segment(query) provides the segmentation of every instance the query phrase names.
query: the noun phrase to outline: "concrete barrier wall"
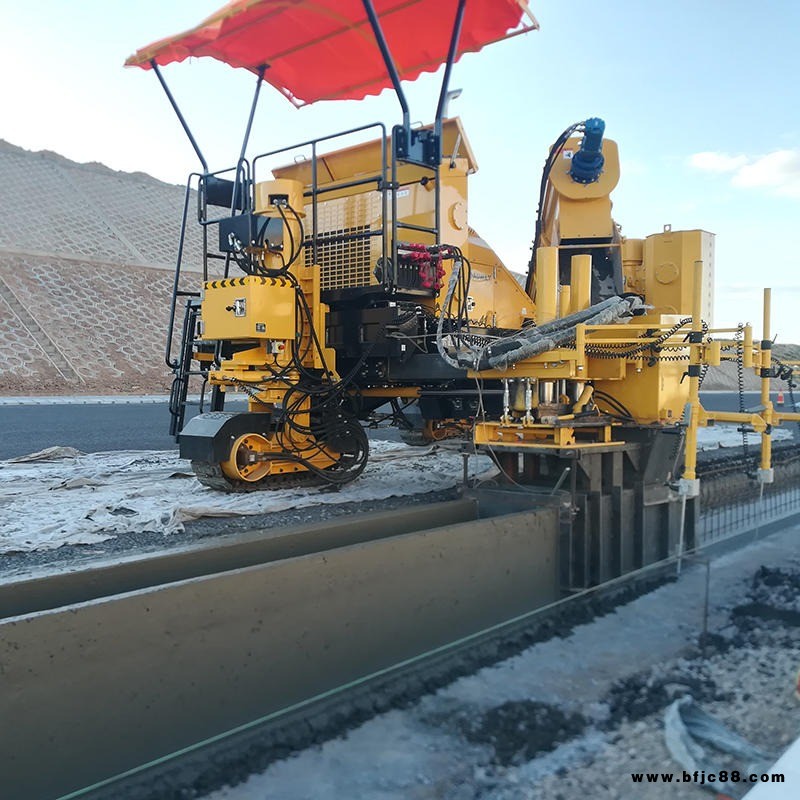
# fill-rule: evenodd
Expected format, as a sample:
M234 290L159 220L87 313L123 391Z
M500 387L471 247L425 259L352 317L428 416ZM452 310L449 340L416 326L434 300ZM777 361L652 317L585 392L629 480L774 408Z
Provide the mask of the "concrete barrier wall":
M76 604L159 585L328 550L406 533L474 520L478 515L478 503L474 498L361 515L311 525L251 530L241 534L217 539L207 539L198 544L99 564L76 571L64 571L41 577L0 583L0 619Z
M0 624L0 772L5 800L50 800L176 749L277 710L551 601L557 595L556 565L557 509L549 509L447 526L255 566L7 620Z

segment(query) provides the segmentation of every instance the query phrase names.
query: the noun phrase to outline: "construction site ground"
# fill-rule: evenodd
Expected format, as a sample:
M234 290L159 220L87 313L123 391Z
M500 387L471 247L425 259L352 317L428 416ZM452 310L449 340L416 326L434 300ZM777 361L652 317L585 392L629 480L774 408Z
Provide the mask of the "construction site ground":
M288 800L317 800L322 797L368 800L568 800L598 799L690 800L717 796L712 787L678 782L684 768L673 760L664 742L664 712L673 700L689 693L705 710L756 745L778 755L800 733L800 705L793 691L800 658L800 553L796 545L800 529L797 525L713 559L711 566L709 636L702 640L706 570L703 564L686 564L679 579L532 647L517 656L462 679L408 706L381 715L342 736L272 764L261 774L207 795L207 800L258 800L270 796ZM674 782L633 782L632 773L676 774Z
M364 800L529 800L701 798L709 789L685 783L633 783L631 773L681 773L664 744L664 710L674 698L690 692L703 708L755 743L777 754L800 732L800 707L794 695L794 678L800 663L800 527L794 526L714 559L711 570L710 636L701 641L705 566L687 562L680 579L538 644L516 656L372 720L343 736L275 763L262 774L208 795L209 800L356 798ZM7 190L0 198L0 325L0 404L52 405L63 402L163 402L172 378L163 357L184 189L141 174L118 173L98 164L77 164L50 152L33 153L0 141L0 179ZM462 460L458 450L416 453L413 460L393 444L384 448L389 458L372 462L352 497L345 492L271 497L261 509L253 498L246 513L203 516L201 495L158 512L163 485L176 486L189 497L192 480L174 451L74 454L21 467L0 463L0 581L32 572L74 569L91 561L120 558L254 527L271 528L449 499L458 495ZM740 386L735 364L709 369L702 389L737 392ZM188 241L184 289L197 289L201 278L198 242ZM800 347L777 344L774 353L783 360L799 358ZM136 474L151 469L155 478L149 489L135 484ZM745 390L758 389L758 381L749 370L742 379ZM29 234L31 219L48 219L33 239ZM735 495L747 479L741 476L725 490ZM772 381L772 391L787 390L784 382ZM473 459L475 474L490 465Z
M322 521L344 515L450 499L460 491L463 481L463 443L456 440L428 447L410 447L398 441L398 432L390 427L371 431L371 457L365 472L354 482L336 491L310 487L230 495L202 486L192 474L189 462L180 458L177 450L120 450L83 453L75 448L59 446L0 462L0 575L20 574L30 570L63 568L82 562L173 547L210 536ZM701 431L702 461L741 455L741 434L731 427L709 428ZM753 495L754 482L739 472L715 483L714 504L724 504ZM498 473L488 455L472 454L467 462L470 481ZM796 479L797 461L778 469L776 488ZM792 446L790 430L777 431L776 456ZM754 457L754 441L749 454Z

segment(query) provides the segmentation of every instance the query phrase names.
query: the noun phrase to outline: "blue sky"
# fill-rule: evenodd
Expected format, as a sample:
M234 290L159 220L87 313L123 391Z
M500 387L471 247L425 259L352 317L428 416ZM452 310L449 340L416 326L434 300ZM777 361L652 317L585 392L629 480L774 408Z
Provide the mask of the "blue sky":
M452 85L465 91L450 109L462 117L481 169L471 182L470 221L512 269L524 271L530 248L540 172L550 143L569 123L595 115L606 119L608 135L620 144L623 177L613 197L615 217L628 236L644 236L670 224L675 228L702 228L717 233L716 325L752 321L760 335L761 285L775 287L774 329L782 341L800 341L800 251L794 242L800 209L800 100L795 61L800 38L800 5L777 0L755 4L731 0L679 1L670 3L531 0L542 30L464 57L454 70ZM26 4L5 0L0 38L0 137L28 149L51 149L77 161L100 161L116 169L143 171L180 184L197 163L152 74L121 67L125 58L139 47L193 25L221 5L221 0L72 0L33 0ZM164 71L213 168L230 165L237 155L254 78L208 59L168 67ZM253 153L371 121L396 122L399 108L390 92L358 102L320 103L298 111L267 86L253 130ZM425 76L408 88L413 120L431 121L439 77Z

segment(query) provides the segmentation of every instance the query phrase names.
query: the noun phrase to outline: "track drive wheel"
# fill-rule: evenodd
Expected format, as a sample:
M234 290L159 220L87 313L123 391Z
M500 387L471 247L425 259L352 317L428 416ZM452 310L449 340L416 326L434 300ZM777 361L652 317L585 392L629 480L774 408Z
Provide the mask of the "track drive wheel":
M220 465L223 473L233 481L242 481L246 483L257 483L270 473L270 462L258 458L259 454L271 449L269 441L262 435L255 433L248 433L237 438L232 445L229 459Z

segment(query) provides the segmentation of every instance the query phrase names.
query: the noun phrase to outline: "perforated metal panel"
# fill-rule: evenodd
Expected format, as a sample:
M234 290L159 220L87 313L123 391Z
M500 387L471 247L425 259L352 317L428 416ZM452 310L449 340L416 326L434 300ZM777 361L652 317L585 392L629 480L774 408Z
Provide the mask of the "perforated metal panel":
M336 237L336 241L327 243L323 240L318 243L316 252L317 260L321 267L321 289L345 288L369 285L371 280L370 265L370 238L358 238L339 240L339 237L363 234L369 231L368 225L354 227L325 232L324 236ZM313 254L311 246L307 239L306 250L306 263L313 263Z
M379 193L371 192L348 197L336 198L317 204L317 215L318 240L315 259L321 268L321 289L335 289L365 286L376 282L373 272L374 265L381 252L381 236L368 236L369 232L380 230L381 198ZM306 242L306 264L312 264L314 259L309 236ZM305 208L307 221L311 219L312 208L310 204Z

